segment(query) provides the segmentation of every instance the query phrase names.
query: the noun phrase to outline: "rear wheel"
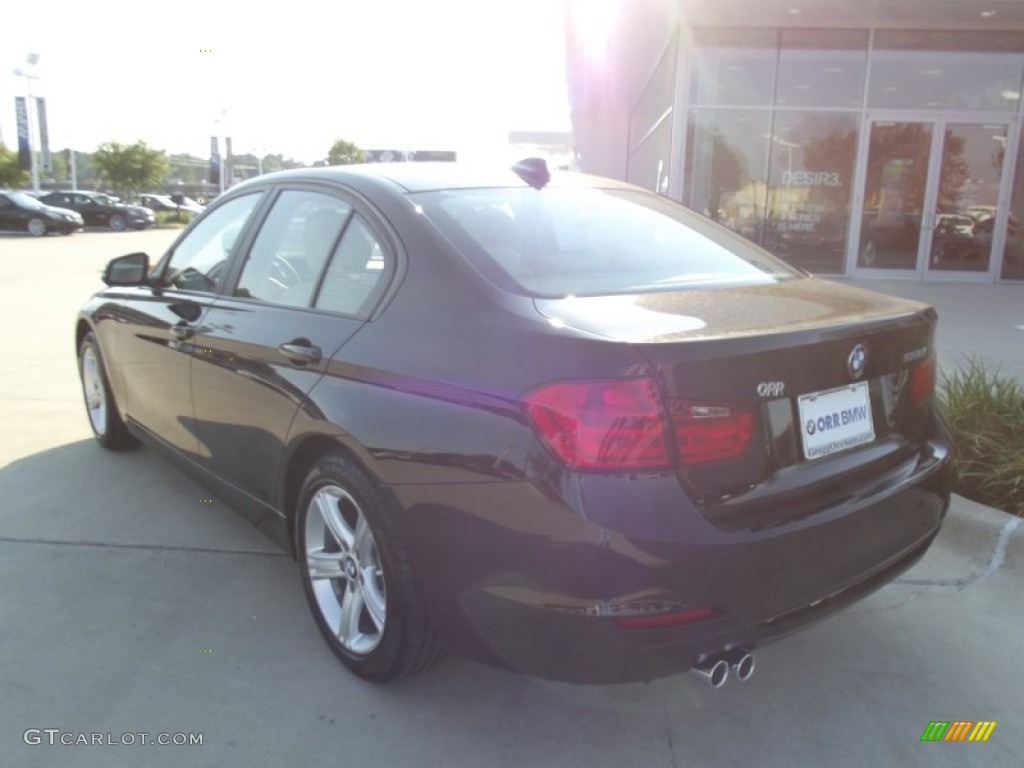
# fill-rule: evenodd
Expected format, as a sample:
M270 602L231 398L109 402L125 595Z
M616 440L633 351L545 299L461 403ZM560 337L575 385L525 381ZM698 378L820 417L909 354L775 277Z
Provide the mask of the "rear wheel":
M120 232L126 230L126 221L124 217L120 215L115 215L110 218L109 223L110 228L114 231Z
M91 427L98 442L104 447L110 450L123 450L134 446L139 443L127 430L119 413L105 373L98 345L94 334L90 332L85 335L80 345L78 358L80 375L85 403Z
M30 234L37 237L44 236L47 232L47 226L44 220L38 217L33 217L28 222L27 229Z
M439 658L442 653L415 584L409 559L398 533L390 503L382 492L350 459L337 452L322 457L314 466L303 487L296 516L298 553L304 590L317 625L330 648L348 669L365 680L384 682L421 671Z

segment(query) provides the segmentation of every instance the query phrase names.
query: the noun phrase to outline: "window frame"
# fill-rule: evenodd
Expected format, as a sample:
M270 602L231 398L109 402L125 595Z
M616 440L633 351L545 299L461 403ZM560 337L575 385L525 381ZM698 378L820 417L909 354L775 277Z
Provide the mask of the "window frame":
M349 186L298 179L260 187L265 194L263 201L258 205L234 247L230 265L217 291L222 299L247 305L321 314L367 321L373 319L391 299L405 270L404 255L393 227L364 196ZM355 216L359 215L380 245L385 257L385 263L382 276L357 313L347 313L317 307L312 304L319 296L323 281L335 256L333 249L323 264L308 305L303 307L234 295L252 247L270 212L281 194L288 191L304 191L321 193L335 198L351 207L351 211L335 243L335 249L343 239Z
M236 266L241 252L247 252L256 222L261 222L266 212L268 198L266 186L242 190L235 194L217 200L209 209L210 214L195 218L150 271L150 279L153 285L160 290L177 292L191 295L214 296L223 295L226 287L232 284L236 274ZM216 287L208 291L181 288L166 282L165 277L171 261L179 246L187 240L198 226L210 218L218 209L251 194L261 195L238 235L227 258L227 266Z
M238 254L239 265L229 291L224 291L226 296L233 299L250 300L263 305L302 310L314 308L313 303L318 295L328 266L356 211L352 203L342 196L320 189L297 188L293 186L282 186L274 190L272 201L268 203L259 223L244 251ZM244 296L237 293L252 259L253 250L259 241L282 199L290 193L314 194L335 200L348 208L341 225L325 257L313 279L313 285L305 305L290 302L274 301L258 296ZM287 224L293 223L290 218Z

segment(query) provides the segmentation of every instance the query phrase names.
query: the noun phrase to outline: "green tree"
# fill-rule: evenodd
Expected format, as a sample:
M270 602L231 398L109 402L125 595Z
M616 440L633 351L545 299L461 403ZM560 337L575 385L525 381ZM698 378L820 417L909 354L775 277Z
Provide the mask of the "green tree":
M131 145L123 145L117 142L109 142L100 145L93 156L93 162L101 178L118 194L132 194L162 185L169 169L168 159L164 151L151 148L141 141Z
M342 139L337 139L328 152L327 163L330 165L346 165L364 162L365 158L363 152L352 142Z
M23 186L27 184L30 176L29 172L22 170L19 166L17 153L9 149L4 145L0 143L0 187L10 187L15 188Z

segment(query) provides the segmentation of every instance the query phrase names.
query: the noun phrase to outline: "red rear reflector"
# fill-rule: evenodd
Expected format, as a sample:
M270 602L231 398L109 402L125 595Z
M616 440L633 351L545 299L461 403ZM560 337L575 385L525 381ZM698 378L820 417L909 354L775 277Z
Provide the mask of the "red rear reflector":
M929 356L912 370L910 381L910 396L913 406L919 406L928 402L934 392L936 364L934 350Z
M716 615L713 609L705 607L679 612L629 616L619 616L614 619L615 624L622 628L629 629L642 629L664 627L697 622L711 619Z
M753 411L730 403L690 401L672 401L669 408L671 420L674 428L681 465L692 465L735 458L745 451L751 440L753 429Z
M529 420L543 441L566 466L575 469L636 470L668 469L671 465L666 440L664 422L654 381L647 378L575 381L559 382L544 386L527 394L524 401Z

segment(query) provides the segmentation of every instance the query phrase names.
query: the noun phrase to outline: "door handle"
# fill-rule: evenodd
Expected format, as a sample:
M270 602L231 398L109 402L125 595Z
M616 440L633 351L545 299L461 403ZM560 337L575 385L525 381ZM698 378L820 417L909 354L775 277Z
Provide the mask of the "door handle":
M170 327L170 330L173 336L179 340L186 340L192 337L196 332L196 327L184 323L180 323Z
M322 358L322 352L319 347L304 339L297 339L291 342L279 345L278 350L281 354L294 364L301 366L318 363Z

